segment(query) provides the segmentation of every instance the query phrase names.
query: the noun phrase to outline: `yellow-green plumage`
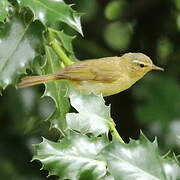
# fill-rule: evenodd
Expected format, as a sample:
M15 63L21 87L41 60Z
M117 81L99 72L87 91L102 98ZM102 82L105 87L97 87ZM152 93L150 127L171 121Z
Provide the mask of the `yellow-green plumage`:
M82 92L87 93L92 92L96 94L102 94L103 96L107 96L112 95L118 93L127 89L144 76L148 72L151 70L164 70L158 67L153 64L149 57L141 53L127 53L120 57L110 57L95 59L80 61L59 70L56 74L41 76L32 76L24 78L18 87L25 87L55 80L65 80L69 82L74 88Z

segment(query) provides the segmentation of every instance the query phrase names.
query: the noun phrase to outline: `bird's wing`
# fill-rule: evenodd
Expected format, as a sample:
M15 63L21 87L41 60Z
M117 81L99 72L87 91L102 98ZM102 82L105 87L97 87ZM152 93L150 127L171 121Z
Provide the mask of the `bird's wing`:
M120 71L118 62L119 61L115 62L112 57L112 60L106 60L106 58L103 58L99 60L88 60L82 61L75 63L72 65L68 66L62 70L56 75L62 78L79 81L83 80L102 81L106 82L110 82L114 81L118 79L120 75Z

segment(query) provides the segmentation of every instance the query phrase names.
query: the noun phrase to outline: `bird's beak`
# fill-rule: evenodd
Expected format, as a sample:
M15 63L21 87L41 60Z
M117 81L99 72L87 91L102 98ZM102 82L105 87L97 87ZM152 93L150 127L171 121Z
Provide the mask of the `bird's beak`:
M153 64L152 66L152 70L155 70L164 71L164 68L159 67Z

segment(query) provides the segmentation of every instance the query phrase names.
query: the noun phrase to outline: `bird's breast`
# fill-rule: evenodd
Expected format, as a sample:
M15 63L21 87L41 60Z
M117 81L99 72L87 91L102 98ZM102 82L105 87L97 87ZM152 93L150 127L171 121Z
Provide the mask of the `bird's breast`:
M91 93L91 92L97 95L103 94L101 95L105 96L109 96L115 94L116 94L127 89L133 84L136 83L131 81L126 77L120 78L115 81L111 82L106 83L108 82L91 81L82 81L77 85L76 83L75 88L81 92L86 93Z

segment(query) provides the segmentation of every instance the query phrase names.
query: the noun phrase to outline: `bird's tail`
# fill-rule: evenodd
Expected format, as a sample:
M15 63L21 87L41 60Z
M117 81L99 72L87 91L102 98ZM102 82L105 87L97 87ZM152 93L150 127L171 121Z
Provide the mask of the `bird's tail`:
M51 82L49 81L60 79L56 77L58 76L56 76L52 74L53 75L48 75L32 76L28 76L23 78L22 81L18 84L18 88L23 88L36 85L47 82Z

